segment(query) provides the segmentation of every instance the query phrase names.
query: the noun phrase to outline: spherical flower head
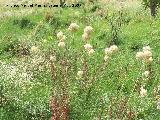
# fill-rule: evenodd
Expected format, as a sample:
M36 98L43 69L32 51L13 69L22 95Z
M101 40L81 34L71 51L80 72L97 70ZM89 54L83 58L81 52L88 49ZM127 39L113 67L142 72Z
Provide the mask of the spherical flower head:
M58 47L64 48L65 46L65 42L62 41L58 43Z
M71 23L68 29L72 32L76 32L79 28L79 26L75 23Z
M80 79L83 75L83 71L78 71L77 74L77 75Z
M142 87L141 88L140 93L141 97L143 97L147 96L147 90Z
M84 30L84 33L91 34L91 33L93 30L94 29L90 26L86 26Z
M52 56L51 54L50 59L50 61L55 62L56 60L56 56Z
M105 55L104 60L106 62L110 61L109 60L109 56L107 55Z
M86 44L85 43L84 48L89 51L90 50L93 48L92 45L88 44Z
M39 52L39 48L35 46L32 46L31 48L31 52L34 53L38 53Z
M105 54L107 55L111 55L113 51L109 48L105 48Z
M149 77L150 72L149 71L145 71L143 74L143 76L147 78L148 77Z
M143 52L137 52L136 57L136 59L143 59L144 55Z
M63 38L63 32L61 31L57 33L57 37L59 40Z
M112 45L111 47L110 45L110 49L113 53L118 51L118 47L116 45Z
M150 46L145 46L144 48L143 46L143 51L151 51L151 50Z
M82 39L86 41L90 39L90 35L86 33L85 33L82 35Z
M95 52L94 49L90 49L88 52L89 55L93 54Z

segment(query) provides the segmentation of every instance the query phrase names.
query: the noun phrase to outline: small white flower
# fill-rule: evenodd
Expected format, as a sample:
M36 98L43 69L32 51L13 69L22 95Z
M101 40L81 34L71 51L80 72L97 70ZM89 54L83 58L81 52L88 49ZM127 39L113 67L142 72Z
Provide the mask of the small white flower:
M77 75L80 79L83 75L83 71L78 71L77 74Z
M64 34L63 36L60 40L60 41L64 41L66 38L66 36Z
M144 59L144 62L148 64L151 64L153 62L153 58L151 57L147 59Z
M45 39L42 41L45 43L48 41Z
M65 46L65 42L62 41L58 43L58 47L64 48Z
M111 47L110 45L110 49L113 53L118 51L118 47L116 45L112 45Z
M148 77L149 77L150 72L149 71L145 71L143 74L143 76Z
M157 109L159 109L160 111L160 101L158 102L157 103Z
M106 62L108 62L109 58L109 56L107 55L105 55L104 60Z
M137 52L136 57L136 59L143 59L143 55L144 56L143 52Z
M94 49L90 49L88 52L89 55L93 54L95 52Z
M84 48L89 51L90 50L93 48L92 45L88 44L86 44L85 43Z
M60 41L63 37L64 36L62 31L61 31L57 33L57 37Z
M34 53L38 53L39 52L39 48L35 46L32 46L31 48L31 52Z
M107 55L111 55L112 53L111 49L109 48L105 48L105 54Z
M50 59L50 61L55 62L56 60L56 56L52 56L51 54Z
M82 35L82 39L86 41L90 39L90 35L86 33L85 33Z
M141 86L140 93L141 97L143 97L147 96L147 90L142 87Z
M144 51L143 53L144 59L150 59L148 58L152 57L152 52L150 51Z
M90 26L86 26L84 30L84 33L90 34L93 30L94 29Z
M150 46L145 46L144 48L143 46L143 51L151 51L151 50Z
M79 28L79 26L75 23L71 23L68 29L72 32L76 32Z

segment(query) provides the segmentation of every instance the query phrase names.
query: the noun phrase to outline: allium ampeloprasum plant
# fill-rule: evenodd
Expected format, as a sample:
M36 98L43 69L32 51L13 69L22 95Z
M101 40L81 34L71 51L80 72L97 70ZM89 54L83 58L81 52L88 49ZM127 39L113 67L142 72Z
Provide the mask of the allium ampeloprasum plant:
M86 26L84 29L84 33L83 33L81 42L77 43L76 42L76 33L79 29L79 26L75 23L71 23L71 24L68 29L67 34L67 38L61 30L57 34L57 43L55 47L56 48L52 53L50 56L50 64L52 76L53 85L52 96L51 104L52 108L52 120L57 120L61 119L65 120L69 120L69 116L72 111L71 110L71 106L72 101L74 98L75 94L84 96L83 101L84 105L88 102L90 98L90 94L95 84L98 77L103 76L103 72L106 68L109 63L109 61L114 53L118 51L118 47L115 45L109 47L104 50L104 60L98 66L96 62L91 64L93 57L97 54L98 54L94 48L90 43L90 39L93 31L93 28L90 26ZM75 91L75 87L76 85L76 89ZM85 110L85 106L82 107L84 107ZM92 66L94 65L95 67Z

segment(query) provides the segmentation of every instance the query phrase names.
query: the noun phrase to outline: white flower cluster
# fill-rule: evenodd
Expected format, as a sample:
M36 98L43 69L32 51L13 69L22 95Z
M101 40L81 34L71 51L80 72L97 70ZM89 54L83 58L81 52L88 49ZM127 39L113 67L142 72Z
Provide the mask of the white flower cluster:
M82 36L82 39L86 41L90 39L91 34L93 30L94 29L90 26L86 26L84 30L84 32Z
M68 29L68 30L72 32L76 32L79 28L79 26L75 23L71 23Z
M150 73L149 71L145 71L142 75L144 77L148 78Z
M32 52L30 53L37 54L40 50L38 46L32 46L30 50Z
M93 54L95 52L92 46L93 45L88 44L85 44L84 47L86 51L87 51L89 55Z
M146 63L151 64L153 60L152 55L151 49L150 46L145 46L144 48L143 46L143 51L139 52L137 52L136 57L136 59L139 59L145 62Z
M106 63L109 59L109 56L118 51L118 47L115 45L110 46L109 48L105 48L105 53L104 60Z
M83 75L83 70L82 72L81 70L77 72L77 75L80 79Z
M66 37L63 33L62 31L61 31L57 33L57 37L59 40L58 47L64 48L65 46L65 42L63 41L67 38Z
M140 93L141 97L143 97L147 96L147 90L142 87L141 86Z

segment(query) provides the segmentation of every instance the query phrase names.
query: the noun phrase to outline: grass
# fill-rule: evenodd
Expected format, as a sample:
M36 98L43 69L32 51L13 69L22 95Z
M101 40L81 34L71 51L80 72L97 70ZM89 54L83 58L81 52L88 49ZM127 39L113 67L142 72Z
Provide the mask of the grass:
M32 13L26 15L14 16L9 16L0 20L0 53L1 105L1 120L49 120L54 118L53 113L57 109L67 115L66 119L81 120L91 120L96 119L100 120L121 119L140 120L138 119L149 120L159 120L159 109L157 109L157 102L159 102L159 95L160 61L159 54L160 50L159 37L160 33L159 29L160 25L159 20L159 13L156 19L151 18L148 10L144 10L142 6L137 3L138 7L130 7L122 9L121 14L112 6L115 4L109 4L105 6L101 3L96 3L94 4L89 4L80 8L62 8L50 9L46 8L34 9ZM151 78L143 78L142 73L146 71L148 66L143 65L141 61L135 59L135 54L139 51L148 44L152 49L153 57L153 62L151 66L152 72ZM83 29L88 25L92 26L94 30L89 41L95 51L90 57L84 49L84 43L82 39ZM113 33L117 32L117 45L119 49L117 53L113 54L109 60L109 62L106 67L104 61L104 49L112 45L115 41L113 38ZM57 37L57 32L62 31L66 37L66 49L62 49L57 46L58 42ZM76 22L80 26L78 31L74 33L69 32L67 29L71 23ZM104 15L100 16L94 9L98 6L107 11ZM140 91L140 87L143 86L147 91L147 96L141 98ZM80 70L86 71L82 78L78 78L76 73ZM37 46L41 51L35 54L31 50L32 46ZM56 62L53 64L50 60L50 55L56 55ZM111 28L115 26L115 30ZM120 27L118 23L122 24Z

